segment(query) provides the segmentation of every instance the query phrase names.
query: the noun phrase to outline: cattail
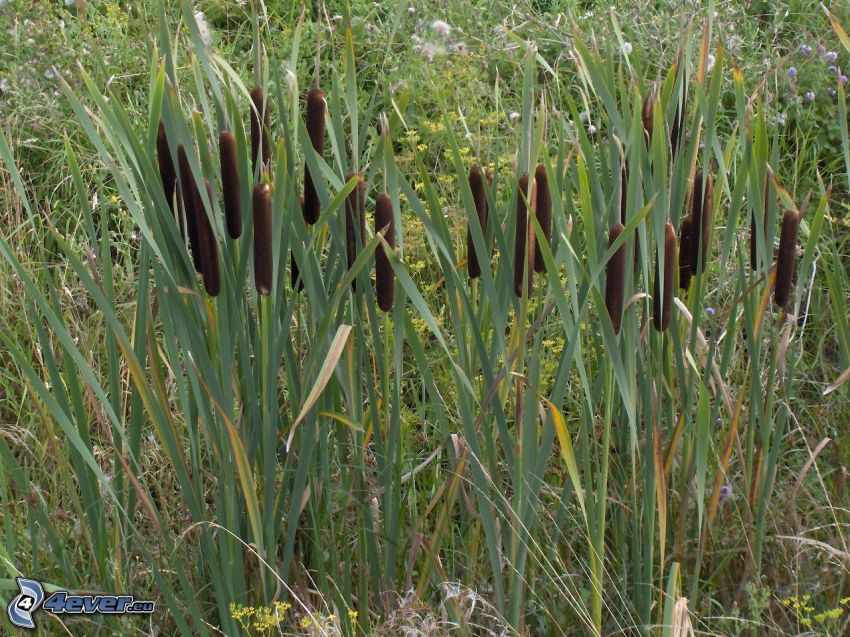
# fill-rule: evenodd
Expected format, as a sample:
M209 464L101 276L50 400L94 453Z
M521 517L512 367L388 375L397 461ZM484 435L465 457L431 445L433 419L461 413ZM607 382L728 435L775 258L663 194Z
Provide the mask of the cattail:
M660 270L660 263L656 256L656 263L653 302L653 321L656 331L665 331L669 326L672 314L674 276L676 256L676 234L672 225L669 221L665 224L664 239L664 267L663 274Z
M173 215L174 212L174 197L177 180L174 164L170 152L164 125L160 121L156 142L157 156L160 176L164 194Z
M301 292L304 288L303 280L300 277L300 271L295 256L294 251L291 251L291 266L290 270L291 278L291 283L292 289L296 292ZM300 206L303 214L305 202L304 197L300 197Z
M253 216L254 238L254 274L256 290L261 295L265 296L271 294L273 265L272 244L271 193L268 184L261 182L256 184L253 190Z
M195 215L197 222L200 250L201 272L205 289L209 295L214 297L219 295L221 284L217 242L211 225L209 216L206 211L201 197L196 200L196 210ZM210 206L210 214L212 210L213 193L209 181L205 179L205 187Z
M653 89L648 93L643 102L641 115L644 130L646 136L647 144L651 144L654 125L655 97L655 90Z
M256 173L258 157L262 160L263 166L268 166L270 159L270 113L269 104L265 101L263 87L255 86L250 95L252 104L251 115L252 168Z
M224 208L226 224L228 234L233 240L241 237L242 227L241 197L237 161L237 151L235 135L230 131L222 131L219 138L219 152Z
M488 217L488 204L485 192L484 180L485 176L483 171L479 165L473 165L469 172L468 180L472 195L482 234L486 237L486 232ZM470 227L468 225L467 232L467 258L468 262L467 266L469 278L472 279L480 277L481 273L481 268L479 259L475 249ZM487 254L483 255L485 262L487 259Z
M550 245L551 239L552 217L552 201L548 183L548 179L545 168L541 163L535 171L535 180L537 189L535 202L536 210L536 218L543 232L547 245ZM535 252L534 271L538 273L544 273L546 269L542 253L539 249L539 244L535 244Z
M783 217L777 260L774 299L777 305L784 308L789 297L792 283L796 253L796 239L800 221L799 213L792 211L787 211Z
M394 272L388 256L385 251L384 246L379 246L375 255L376 263L376 294L379 308L385 312L389 312L393 309L394 295ZM385 193L380 193L376 199L375 218L375 233L379 232L387 228L384 237L391 250L395 248L395 232L393 211L391 198Z
M530 196L526 204L526 194L528 193L529 179L527 173L519 177L516 204L516 225L514 267L514 290L517 297L522 297L524 280L527 281L529 296L532 290L533 280L534 250L535 246L533 232L529 232L527 203L534 214L536 206L536 181L531 183ZM526 277L522 276L525 271Z
M185 212L190 251L194 267L197 272L201 272L200 249L196 217L195 213L197 208L196 203L200 198L197 186L192 174L184 146L181 143L178 147L178 162L181 194L183 199L183 207Z
M348 196L346 202L346 232L347 262L349 269L353 266L357 256L358 250L365 242L365 184L361 174L351 170L346 176L346 182L357 176L357 185ZM352 284L352 288L356 290L356 279Z
M692 215L687 215L682 220L680 228L679 272L679 287L686 290L689 287L691 279L694 273L694 266L691 260L693 252L694 230L694 225Z
M606 277L605 304L612 323L615 334L619 333L621 325L623 306L623 299L626 257L626 243L624 242L616 251L606 265ZM609 235L609 249L625 229L622 223L617 222L610 228Z
M324 92L315 86L307 93L306 116L306 128L314 151L321 157L324 151L326 102ZM315 187L313 177L305 161L304 182L304 200L303 213L306 223L313 224L318 221L320 214L320 202Z
M758 239L755 213L754 210L751 216L750 241L750 257L751 267L754 272L758 269ZM763 231L766 235L771 190L770 185L770 178L768 175L765 181L764 196L763 219Z

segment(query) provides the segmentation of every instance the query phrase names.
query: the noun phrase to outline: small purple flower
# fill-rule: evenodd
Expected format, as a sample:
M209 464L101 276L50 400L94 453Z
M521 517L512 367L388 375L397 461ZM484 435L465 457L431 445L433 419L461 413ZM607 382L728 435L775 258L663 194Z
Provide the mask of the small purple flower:
M812 48L807 44L802 44L799 48L799 52L804 55L808 55L812 53Z
M815 92L813 91L808 91L805 95L806 100L812 103L815 99Z
M829 87L827 92L830 97L835 97L837 93L836 89L833 87Z
M706 306L705 311L708 316L714 316L716 311L715 308L711 307L707 307Z
M724 502L731 497L732 493L732 488L728 484L724 484L720 490L720 502Z
M848 81L848 79L846 75L841 75L839 78L839 83L842 85L846 85Z
M796 80L797 78L797 71L796 67L791 66L793 67L788 68L787 73L788 77L792 79L792 80Z
M828 68L828 72L838 75L840 75L840 69L836 66L831 64Z
M830 63L834 63L838 58L838 56L837 52L833 51L828 51L825 56L826 60Z

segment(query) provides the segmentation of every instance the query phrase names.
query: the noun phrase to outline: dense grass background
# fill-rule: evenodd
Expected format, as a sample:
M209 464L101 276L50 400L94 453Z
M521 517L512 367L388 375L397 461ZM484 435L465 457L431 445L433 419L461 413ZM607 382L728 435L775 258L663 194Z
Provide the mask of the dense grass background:
M168 133L188 141L190 126L215 140L222 117L209 90L202 102L195 81L210 82L209 70L186 52L200 45L180 2L50 4L12 0L0 8L0 111L5 141L0 179L4 256L0 261L0 470L0 597L5 603L20 573L73 589L124 591L161 602L153 621L98 619L43 623L50 634L240 634L240 616L228 601L260 609L286 599L283 621L245 634L502 634L671 633L677 602L687 596L694 629L709 634L845 634L848 626L848 387L822 394L850 364L848 233L850 150L838 78L850 59L822 8L813 2L604 4L573 2L411 4L326 2L318 24L298 2L266 2L261 30L254 32L251 7L228 2L198 2L212 33L211 49L251 88L260 38L265 45L264 72L283 140L275 162L275 201L292 208L302 154L296 101L313 79L317 36L323 48L319 83L328 92L332 130L343 152L327 152L328 233L332 235L349 161L365 171L371 196L386 184L402 224L398 269L410 276L392 316L380 316L366 298L336 294L343 267L334 240L297 224L282 234L281 255L309 236L326 250L305 273L308 302L289 294L282 268L274 301L210 305L157 298L158 317L148 310L157 290L190 281L167 225L154 223L155 195L133 197L96 142L103 130L121 131L109 158L133 157L132 141L149 142L158 63L168 41L180 50L174 74L183 94L162 99L184 117ZM686 369L698 335L684 318L665 339L644 328L645 300L636 299L618 348L599 304L608 228L616 212L618 140L636 146L640 100L654 82L664 89L656 141L629 156L631 173L646 175L630 192L628 231L644 228L634 292L649 291L658 232L667 214L677 221L693 169L713 157L716 175L713 257L697 288L681 295L741 411L738 439L718 385ZM491 199L500 254L512 254L516 170L532 169L539 156L558 188L552 266L563 286L536 279L537 293L521 303L494 300L513 277L507 262L468 290L462 262L471 202L463 180L473 160L497 173ZM233 459L224 416L239 406L210 407L210 396L281 396L279 426L285 435L345 325L354 333L318 409L337 418L326 430L314 411L299 427L296 445L315 445L315 463L300 476L267 429L239 425L260 498L315 489L309 503L292 496L255 504ZM809 201L802 230L792 322L768 303L764 280L747 272L749 212L757 210L768 163L784 193L771 214ZM669 70L682 44L691 115L715 115L691 130L688 148L667 171L662 132L676 109L669 95L682 79ZM284 364L279 377L249 360L225 364L229 351L262 352L272 342ZM228 243L228 290L253 287L244 252ZM657 495L653 440L637 424L658 426L660 454L672 450L664 497ZM264 540L284 547L268 569L252 559ZM155 165L136 167L133 184L154 193ZM248 121L244 93L230 85L226 93L241 106L223 116ZM481 406L497 374L520 378L500 385L491 412ZM626 121L619 129L601 93L610 88ZM127 347L154 381L146 398ZM177 404L171 419L149 406L162 397ZM735 442L729 472L718 471L726 441ZM673 443L681 410L690 415L680 447ZM700 55L704 24L710 18L709 58ZM215 159L201 150L199 168L209 175ZM832 7L838 23L850 27L848 8ZM696 80L711 58L721 72ZM187 350L214 352L190 365ZM838 53L833 73L820 48ZM452 27L446 36L432 27L436 19ZM376 132L381 113L392 138ZM282 593L272 569L293 589ZM644 209L654 195L668 204ZM764 245L761 274L772 259ZM717 508L709 525L702 509Z

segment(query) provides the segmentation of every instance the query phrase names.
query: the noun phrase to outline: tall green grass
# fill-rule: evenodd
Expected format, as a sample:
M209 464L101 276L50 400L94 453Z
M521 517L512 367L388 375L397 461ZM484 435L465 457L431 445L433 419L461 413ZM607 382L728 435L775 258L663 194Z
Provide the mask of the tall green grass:
M107 361L92 360L75 342L63 308L58 274L31 271L3 240L0 252L25 287L24 307L38 337L42 358L32 362L20 343L1 333L52 441L57 439L72 509L84 523L78 550L91 558L98 581L80 581L63 546L48 566L35 553L13 560L27 542L6 532L3 568L74 588L132 590L141 564L161 595L158 622L169 635L243 634L230 603L263 607L284 599L298 616L335 615L333 631L367 635L393 612L393 596L412 589L424 600L440 600L462 633L475 634L475 621L444 588L454 582L483 591L511 634L675 634L699 620L706 589L743 587L760 579L770 527L769 513L791 422L800 343L794 339L828 206L828 190L798 204L773 173L781 159L766 124L761 94L746 95L741 74L731 67L736 117L719 125L725 55L707 69L713 24L683 34L678 62L659 77L648 77L639 53L607 58L577 36L572 56L580 83L565 87L530 45L524 45L520 122L511 143L481 150L495 161L484 230L467 177L470 167L449 112L442 114L463 233L451 222L433 169L415 146L410 175L397 166L394 149L405 132L377 108L388 96L358 90L356 42L346 26L343 48L317 62L328 105L325 154L315 153L302 111L305 88L277 73L284 63L263 46L262 14L255 22L255 80L272 108L270 164L251 167L250 92L240 73L203 44L188 3L181 3L185 32L170 34L164 13L151 61L147 120L131 121L118 95L97 86L81 71L82 91L63 90L142 237L134 262L138 282L129 310L117 302L107 206L95 210L71 143L65 149L89 243L76 247L32 214L27 222L60 245L65 265L106 327ZM220 258L221 294L207 296L161 184L156 149L160 121L172 156L184 145ZM713 204L690 284L681 292L674 279L670 329L650 330L653 310L663 301L653 290L656 269L665 270L664 230L668 221L678 230L694 196ZM514 263L518 201L531 203L532 185L518 193L518 177L543 165L551 193L551 234L529 213L526 246L537 246L545 273L533 275L534 259ZM784 309L771 306L779 209L802 214L794 291ZM262 181L272 190L272 263L270 295L254 292L252 188ZM243 229L237 240L227 233L213 141L226 129L235 135ZM417 219L440 285L424 295L407 267L404 228ZM606 264L626 246L623 316L616 330L605 308ZM345 215L362 177L367 195L368 227L350 261ZM379 312L370 272L380 250L396 274L392 311ZM12 481L0 483L0 495L30 493L32 476L0 438L0 460ZM373 225L374 200L381 191L389 195L397 238L395 251ZM312 176L321 211L317 224L305 224L300 201L305 166ZM54 528L46 509L35 507L31 544ZM26 208L27 199L4 135L0 153ZM728 523L741 524L741 545L726 550L720 539ZM466 270L466 227L482 273L471 281ZM698 170L714 175L712 197L691 187ZM834 278L828 283L836 316L847 282ZM738 522L720 508L729 488L736 494ZM303 293L288 284L287 264L298 264ZM669 138L682 111L681 145L671 152ZM154 447L162 464L156 479L146 456ZM750 268L749 220L756 232L754 268ZM590 112L599 130L584 128L580 111ZM513 294L516 267L522 268L523 293ZM625 228L609 243L607 230L621 220ZM414 449L417 432L435 448ZM290 66L303 54L296 34ZM848 341L846 320L838 321L842 345Z

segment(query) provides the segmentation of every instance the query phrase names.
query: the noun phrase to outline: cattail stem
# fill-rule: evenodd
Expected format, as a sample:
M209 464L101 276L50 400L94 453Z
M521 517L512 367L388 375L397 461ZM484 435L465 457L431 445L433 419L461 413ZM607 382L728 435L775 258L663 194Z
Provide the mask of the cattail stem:
M220 268L218 256L218 246L213 229L202 199L198 197L196 201L196 210L195 215L197 222L200 250L201 272L205 289L209 295L215 297L219 295L221 286L220 277ZM210 206L210 215L213 210L213 194L209 181L205 179L205 187Z
M253 188L253 217L254 239L254 270L255 286L259 295L266 296L271 293L273 267L272 244L271 193L268 184L260 182Z
M547 245L551 244L552 214L552 200L545 167L541 164L536 167L535 176L536 188L535 211L536 217L541 228ZM543 258L542 252L539 248L539 243L535 243L535 250L534 271L538 273L545 273L546 267Z
M663 241L664 255L664 268L661 272L658 256L656 262L653 301L653 323L656 330L662 332L668 329L672 315L674 276L676 264L676 234L672 225L669 221L665 224Z
M624 242L613 255L606 265L606 277L605 304L612 323L615 334L619 333L621 327L626 259L626 243ZM609 249L625 229L622 223L616 222L609 231Z
M262 87L256 85L250 95L252 104L251 115L252 168L256 173L258 158L261 159L263 166L268 167L270 159L270 112L269 105L266 101Z
M536 181L531 181L531 189L529 194L529 178L527 173L519 177L516 201L516 225L514 267L514 289L516 296L522 298L524 283L527 282L527 292L530 296L533 286L534 250L535 246L533 228L528 222L528 208L530 207L533 215L536 205ZM528 193L529 199L525 200Z
M777 260L774 299L777 305L784 308L789 298L793 279L796 254L796 241L800 220L799 212L787 211L783 217Z
M468 180L482 235L486 237L486 232L488 217L488 204L485 192L484 182L485 176L480 166L475 165L469 171ZM468 275L470 280L480 277L481 273L480 261L475 250L470 223L467 228L467 262ZM481 259L488 261L490 255L484 254Z
M752 270L755 271L758 269L758 233L755 212L754 210L751 216L750 241L750 261ZM763 213L763 222L762 229L766 237L771 192L770 177L768 174L765 179Z
M394 273L391 263L384 246L379 246L375 255L376 263L376 294L379 308L385 312L389 312L393 309L394 297ZM385 231L384 238L389 248L394 250L396 244L394 219L391 198L385 193L380 193L376 199L375 220L375 233Z
M306 126L313 150L321 157L324 152L326 102L324 93L321 89L314 87L307 93L306 116ZM304 178L304 204L302 208L304 219L309 225L317 222L321 213L320 202L315 187L314 178L305 161Z
M228 234L232 239L240 238L242 231L242 218L240 185L237 164L237 149L235 135L230 131L222 131L219 137L219 153L225 217Z
M201 272L200 249L196 217L197 202L200 198L197 185L191 172L187 154L184 147L181 143L178 147L178 162L181 194L183 198L183 207L185 212L187 232L189 236L189 246L193 264L197 272Z
M346 176L346 182L357 177L357 184L346 200L346 232L347 264L349 269L353 266L359 251L365 242L365 184L361 174L351 170ZM352 289L356 290L356 279L352 284Z

